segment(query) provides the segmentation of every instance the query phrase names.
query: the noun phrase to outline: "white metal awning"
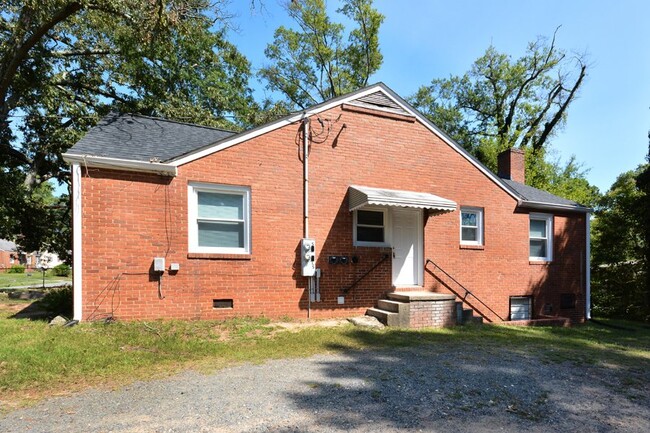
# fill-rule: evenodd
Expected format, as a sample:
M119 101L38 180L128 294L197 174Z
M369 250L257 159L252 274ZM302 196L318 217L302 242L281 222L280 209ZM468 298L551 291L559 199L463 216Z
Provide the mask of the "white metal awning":
M429 209L445 212L450 212L457 209L457 204L453 201L429 193L384 189L353 185L349 187L349 207L351 212L368 205L402 207Z

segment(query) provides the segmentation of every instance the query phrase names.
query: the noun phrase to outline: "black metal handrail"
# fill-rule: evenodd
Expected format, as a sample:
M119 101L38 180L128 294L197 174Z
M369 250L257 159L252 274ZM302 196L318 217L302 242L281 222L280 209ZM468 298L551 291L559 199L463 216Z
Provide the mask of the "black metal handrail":
M430 271L432 275L436 268L439 270L452 281L462 288L465 292L464 296L462 296L458 293L451 287L445 283L445 286L455 294L461 298L463 302L467 304L486 320L491 322L490 318L488 317L482 312L477 308L472 305L472 303L467 300L467 296L470 295L483 306L502 321L505 320L491 308L469 290L443 269L438 265L430 259L426 259L425 268L430 263L435 267L434 271Z
M375 269L387 259L391 256L388 254L384 254L382 258L374 265L361 276L350 285L348 287L344 288L341 289L341 292L346 294L360 282Z

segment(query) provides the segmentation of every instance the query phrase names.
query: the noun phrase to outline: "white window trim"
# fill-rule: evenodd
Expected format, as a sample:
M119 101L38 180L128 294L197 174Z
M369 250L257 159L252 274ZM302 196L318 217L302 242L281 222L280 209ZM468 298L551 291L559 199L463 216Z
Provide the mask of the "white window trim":
M459 228L459 237L461 245L475 245L482 246L484 237L483 236L484 227L483 220L484 209L476 207L461 207L460 211L459 220L460 221ZM462 240L462 231L463 227L462 220L462 212L469 213L473 213L477 215L477 241Z
M390 213L386 207L365 206L365 207L358 209L358 210L367 211L382 212L384 216L383 218L384 226L384 242L357 241L357 209L353 213L353 245L356 246L379 247L391 247Z
M251 221L250 188L246 187L203 183L198 183L192 182L188 184L188 252L193 253L239 254L251 254ZM244 248L204 247L198 245L198 192L219 193L235 194L243 196L244 236Z
M553 215L549 214L535 213L531 213L529 216L529 220L544 220L546 225L546 229L547 257L536 257L530 256L530 239L531 241L530 230L530 222L529 225L529 240L528 244L529 254L529 260L534 261L547 261L549 262L553 260L553 239L554 235L553 220ZM532 238L533 239L544 239L542 238Z

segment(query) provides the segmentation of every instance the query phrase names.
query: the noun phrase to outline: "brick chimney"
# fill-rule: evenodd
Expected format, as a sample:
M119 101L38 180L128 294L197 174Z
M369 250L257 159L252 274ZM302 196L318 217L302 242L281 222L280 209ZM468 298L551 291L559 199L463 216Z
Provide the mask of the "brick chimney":
M498 156L498 176L505 179L509 179L521 183L525 183L525 155L523 150L512 148L502 152Z

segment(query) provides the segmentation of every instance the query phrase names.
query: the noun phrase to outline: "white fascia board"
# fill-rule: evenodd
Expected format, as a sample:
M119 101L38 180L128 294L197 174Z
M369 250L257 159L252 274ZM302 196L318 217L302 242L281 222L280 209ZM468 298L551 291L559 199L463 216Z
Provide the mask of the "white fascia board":
M82 316L82 198L81 191L82 173L80 165L76 163L71 164L72 180L72 200L73 222L73 319L81 322Z
M584 213L588 213L594 210L590 208L581 207L577 207L573 205L569 205L549 203L520 200L518 205L521 207L538 210L555 211L553 210L566 211L570 211Z
M241 143L285 126L299 121L307 117L318 114L322 112L357 98L362 97L380 90L387 90L384 84L380 83L357 92L355 92L340 98L336 98L307 110L290 115L287 117L226 139L212 146L191 154L179 159L169 162L169 164L177 167Z
M122 159L115 158L85 155L71 154L66 153L62 155L65 162L73 164L78 164L85 167L103 168L138 172L153 173L162 175L175 177L177 174L177 168L171 164Z

